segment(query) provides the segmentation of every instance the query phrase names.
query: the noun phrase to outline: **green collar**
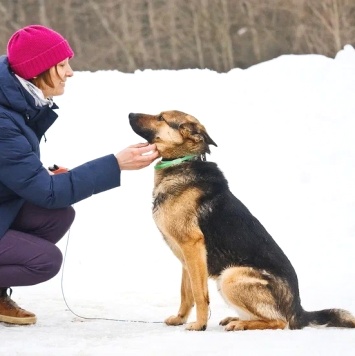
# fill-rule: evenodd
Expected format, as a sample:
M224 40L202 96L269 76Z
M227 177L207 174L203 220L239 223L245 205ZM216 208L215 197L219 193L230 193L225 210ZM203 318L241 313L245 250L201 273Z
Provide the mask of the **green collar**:
M172 160L166 161L161 161L154 166L155 170L157 170L180 164L181 163L185 161L191 160L196 157L198 156L196 155L189 155L187 156L186 156Z

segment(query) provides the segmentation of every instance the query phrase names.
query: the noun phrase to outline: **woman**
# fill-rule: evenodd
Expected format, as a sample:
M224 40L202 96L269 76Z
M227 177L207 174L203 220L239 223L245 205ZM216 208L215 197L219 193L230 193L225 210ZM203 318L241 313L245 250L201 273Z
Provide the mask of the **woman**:
M58 108L51 97L63 94L67 79L74 75L69 63L74 54L68 42L58 33L49 28L38 25L31 25L20 29L11 36L7 48L7 56L0 56L0 322L23 325L36 323L36 315L21 308L11 299L12 287L33 285L49 280L59 272L62 261L62 255L56 244L69 229L74 219L74 210L71 205L95 194L120 186L120 171L140 169L152 163L158 156L155 145L141 144L132 145L115 155L111 154L86 163L61 174L53 174L41 165L39 143L48 128L53 124L58 115L53 110Z

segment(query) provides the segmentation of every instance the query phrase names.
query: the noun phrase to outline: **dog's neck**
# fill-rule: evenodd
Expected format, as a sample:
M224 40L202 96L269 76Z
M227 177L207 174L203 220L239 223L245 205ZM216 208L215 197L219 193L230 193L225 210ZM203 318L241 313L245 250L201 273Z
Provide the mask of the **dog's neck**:
M159 162L156 164L154 168L157 170L173 166L181 164L182 162L189 161L193 161L197 160L206 161L206 155L204 154L200 154L202 155L189 155L173 159L164 159L164 158Z

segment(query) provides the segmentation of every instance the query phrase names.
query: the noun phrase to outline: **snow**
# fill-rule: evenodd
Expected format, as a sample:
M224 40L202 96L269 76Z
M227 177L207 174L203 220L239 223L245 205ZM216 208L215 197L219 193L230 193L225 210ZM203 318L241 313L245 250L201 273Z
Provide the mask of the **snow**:
M355 49L348 44L333 58L317 55L285 55L243 70L237 69L221 74L208 70L148 70L127 74L116 71L78 72L67 83L65 95L54 99L59 106L59 119L46 135L48 142L41 142L42 160L45 166L56 164L70 168L109 153L115 153L129 145L143 141L130 128L128 118L130 112L158 113L164 110L176 109L192 114L202 122L218 147L211 147L212 152L207 159L217 162L225 174L234 193L262 223L286 253L298 273L302 305L307 311L335 307L355 312L355 271L354 264L355 238L355 143ZM235 314L222 300L213 281L209 281L210 301L210 319L205 332L188 332L184 326L172 327L162 323L165 318L177 312L180 298L180 264L161 237L151 217L151 197L154 170L152 165L142 170L122 172L122 187L92 197L75 205L77 217L70 231L59 244L65 256L63 268L55 278L38 286L13 288L13 299L21 306L37 314L37 325L17 327L0 324L0 353L6 355L237 355L354 355L355 329L309 328L294 330L226 332L219 324L220 319Z

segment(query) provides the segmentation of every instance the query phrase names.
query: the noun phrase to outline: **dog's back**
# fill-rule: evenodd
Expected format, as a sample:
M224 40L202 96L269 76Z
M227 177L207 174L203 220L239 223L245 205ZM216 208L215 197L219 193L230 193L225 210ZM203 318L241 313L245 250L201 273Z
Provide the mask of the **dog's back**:
M207 256L209 275L216 278L227 266L250 266L268 271L286 280L298 290L297 276L289 260L260 222L255 218L244 204L232 194L228 186L228 182L216 163L203 161L194 161L183 165L172 168L170 172L165 171L165 178L169 180L168 175L174 175L174 187L176 191L189 189L189 187L197 187L201 193L197 210L199 226L203 232L208 254ZM181 187L177 188L177 178L181 174Z

